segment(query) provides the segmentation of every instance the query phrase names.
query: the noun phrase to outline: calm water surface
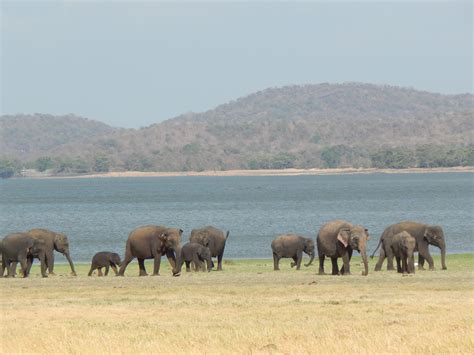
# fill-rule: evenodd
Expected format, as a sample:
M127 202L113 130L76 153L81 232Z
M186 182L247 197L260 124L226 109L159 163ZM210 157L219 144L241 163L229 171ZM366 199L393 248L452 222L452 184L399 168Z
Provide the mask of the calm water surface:
M474 206L474 173L431 173L427 174L386 174L272 177L158 177L36 180L28 179L0 180L0 235L41 227L64 232L70 237L73 260L89 262L95 252L103 250L115 251L123 255L125 241L130 230L140 225L155 224L180 227L184 230L183 241L187 241L191 229L211 224L231 232L225 254L229 258L271 257L270 242L278 234L292 232L314 237L320 226L326 221L338 218L367 226L371 235L369 251L373 250L383 229L389 224L408 219L444 226L449 253L474 252L472 237L474 228L473 212ZM63 258L59 255L56 261L61 262ZM438 249L433 247L432 252L437 253Z

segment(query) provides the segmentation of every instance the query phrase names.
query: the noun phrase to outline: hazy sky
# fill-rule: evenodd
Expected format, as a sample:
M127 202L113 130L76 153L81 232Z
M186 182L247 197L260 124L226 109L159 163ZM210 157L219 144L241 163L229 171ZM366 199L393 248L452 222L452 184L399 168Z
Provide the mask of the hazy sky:
M446 93L472 92L472 6L470 1L368 2L349 1L343 2L326 1L299 3L263 2L204 3L194 2L118 2L102 1L10 2L2 1L1 78L1 114L28 113L75 114L123 127L145 126L190 111L198 112L265 88L295 84L356 81L406 86L424 90Z

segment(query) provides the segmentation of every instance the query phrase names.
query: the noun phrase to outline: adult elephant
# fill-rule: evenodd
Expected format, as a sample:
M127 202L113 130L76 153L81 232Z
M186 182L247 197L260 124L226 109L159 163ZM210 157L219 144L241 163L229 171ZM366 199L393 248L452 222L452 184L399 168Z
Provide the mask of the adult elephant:
M30 268L27 266L31 264L33 257L39 258L41 265L41 273L43 277L47 277L46 271L45 252L45 245L44 241L33 238L26 233L13 233L8 235L2 240L1 245L2 262L1 267L0 274L3 278L4 270L7 269L7 277L13 277L15 276L13 263L19 262L23 273L23 277L28 277Z
M393 255L386 255L387 246L391 245L393 236L404 231L406 231L416 239L416 247L415 251L418 251L418 269L423 269L425 258L428 262L430 270L434 270L434 263L429 251L429 245L433 245L437 247L441 250L441 263L443 271L447 269L445 262L446 248L444 233L442 227L438 226L429 225L417 222L409 221L404 221L389 226L385 229L380 238L379 244L371 256L372 258L382 243L385 248L381 248L378 261L375 267L375 271L380 271L386 256L387 258L387 270L394 270L393 259Z
M218 262L217 271L222 271L222 261L226 242L229 236L229 230L224 236L224 232L212 226L208 226L198 229L192 229L189 241L191 242L198 243L209 248L211 252L211 257L218 257Z
M350 260L352 256L353 250L357 250L361 255L364 265L363 275L368 275L368 264L366 250L367 239L369 240L368 230L362 226L358 225L353 225L345 220L333 220L323 225L320 229L317 235L317 245L319 260L319 274L324 274L324 261L326 256L331 258L332 264L332 275L345 274L350 274ZM343 260L343 266L339 271L337 260L340 256Z
M32 238L41 240L45 243L46 263L47 267L50 275L54 275L54 251L59 252L64 255L69 263L71 269L71 273L73 276L77 276L70 254L68 237L64 234L45 229L38 228L32 229L26 232ZM28 264L28 274L32 265ZM13 268L15 271L16 267L16 263L14 263Z
M154 268L153 275L159 275L160 264L162 255L166 255L172 268L173 275L178 275L176 264L176 255L180 255L181 243L181 236L184 230L173 228L168 228L163 226L151 225L147 225L135 229L131 231L127 239L124 260L119 271L118 276L124 276L125 269L132 260L136 257L139 263L139 276L146 276L147 274L144 263L144 259L154 259Z
M314 259L315 253L315 247L314 240L293 234L284 235L278 236L271 244L274 262L274 270L279 270L279 260L282 258L291 258L295 261L291 263L291 267L297 266L295 267L299 271L304 251L310 257L310 261L305 265L306 267L310 266Z

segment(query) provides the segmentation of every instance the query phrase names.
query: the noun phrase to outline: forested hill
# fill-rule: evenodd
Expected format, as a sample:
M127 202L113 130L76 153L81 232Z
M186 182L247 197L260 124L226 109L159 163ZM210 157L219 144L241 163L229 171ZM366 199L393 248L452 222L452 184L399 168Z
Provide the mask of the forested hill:
M113 128L101 123L74 116L20 115L0 117L0 148L4 164L7 159L10 165L50 170L62 174L114 170L171 171L309 167L412 167L474 165L473 146L473 94L444 95L396 87L351 83L309 85L267 89L219 106L204 113L190 113L138 130Z

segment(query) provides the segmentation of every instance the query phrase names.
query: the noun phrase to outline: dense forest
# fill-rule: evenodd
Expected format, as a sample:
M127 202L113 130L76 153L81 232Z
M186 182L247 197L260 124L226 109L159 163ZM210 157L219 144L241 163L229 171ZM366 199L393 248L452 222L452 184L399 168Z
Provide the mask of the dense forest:
M474 109L473 94L444 95L397 87L355 83L294 86L267 89L219 106L204 113L190 113L140 129L115 128L102 123L73 115L57 116L39 114L29 115L5 115L0 117L0 176L8 177L29 169L61 175L82 174L93 172L122 171L199 171L206 170L356 167L402 168L419 167L474 166L473 117Z

